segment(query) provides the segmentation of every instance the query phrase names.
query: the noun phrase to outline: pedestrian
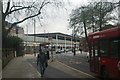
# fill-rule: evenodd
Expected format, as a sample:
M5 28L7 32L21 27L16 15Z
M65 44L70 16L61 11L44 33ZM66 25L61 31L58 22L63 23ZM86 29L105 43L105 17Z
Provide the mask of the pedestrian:
M53 62L53 48L51 46L51 62Z
M50 58L49 52L49 48L47 47L46 51L47 55L46 53L47 57L48 61Z
M48 51L49 53L47 46L46 47L44 44L43 49L45 53L45 57L46 59L45 62L47 68L48 65L48 56L49 58Z
M43 45L40 44L39 47L39 54L37 56L37 65L39 65L40 69L41 77L43 77L45 69L46 69L46 63L47 59L45 54L45 50L43 46Z
M82 55L82 49L80 47L79 49Z
M75 48L73 49L74 57L76 55L76 51Z
M41 46L42 53L43 52L44 52L45 58L45 66L47 67L48 66L48 62L47 53L47 49L46 45L45 45Z

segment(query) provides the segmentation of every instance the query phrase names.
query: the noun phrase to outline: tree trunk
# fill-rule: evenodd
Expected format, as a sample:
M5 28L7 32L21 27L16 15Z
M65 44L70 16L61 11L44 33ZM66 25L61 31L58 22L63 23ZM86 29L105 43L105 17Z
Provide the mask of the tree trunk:
M83 21L85 33L85 36L87 44L85 44L87 50L87 45L88 47L89 52L90 51L90 47L88 41L88 37L87 33L86 24L85 13L83 16ZM84 11L83 12L84 14Z

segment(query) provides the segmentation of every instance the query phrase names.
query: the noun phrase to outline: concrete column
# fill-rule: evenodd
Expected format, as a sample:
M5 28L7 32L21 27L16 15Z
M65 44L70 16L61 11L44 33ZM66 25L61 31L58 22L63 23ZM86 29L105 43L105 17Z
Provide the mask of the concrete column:
M58 47L58 35L56 33L56 51Z
M72 36L71 38L71 50L72 48Z
M66 50L66 35L65 37L65 52Z
M76 45L76 50L78 46L77 42L77 38L75 43Z

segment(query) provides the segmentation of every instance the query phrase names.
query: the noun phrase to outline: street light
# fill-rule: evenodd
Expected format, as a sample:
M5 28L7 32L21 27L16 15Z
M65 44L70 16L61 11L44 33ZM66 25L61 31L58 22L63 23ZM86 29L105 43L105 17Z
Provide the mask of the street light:
M51 62L53 62L53 41L52 43L53 39L52 35L50 35L51 45L51 58L52 58Z
M118 23L120 26L120 1L117 3L119 4L118 7L119 5L118 9L119 13L118 11L118 19L119 17Z
M26 25L26 30L27 32L25 44L25 51L27 54L28 44L28 38L27 40L28 34L28 25Z
M35 43L36 45L36 40L35 33L36 29L35 31L36 28L35 25L36 27L35 22L36 22L34 18L34 56L36 56L36 52L35 45L36 47Z
M74 57L76 54L76 41L75 43L76 38L75 35L76 37L75 29L75 25L73 28L72 34L73 40L72 38L73 42L73 49Z

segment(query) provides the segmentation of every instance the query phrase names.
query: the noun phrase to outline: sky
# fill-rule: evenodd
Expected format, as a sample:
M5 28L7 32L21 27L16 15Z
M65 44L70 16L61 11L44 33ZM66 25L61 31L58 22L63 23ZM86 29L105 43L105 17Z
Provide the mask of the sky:
M68 35L72 34L72 29L70 29L68 28L69 24L69 16L73 8L74 9L78 7L87 3L89 1L87 0L68 0L70 1L70 5L66 4L68 5L65 5L65 8L67 9L57 9L49 7L48 6L47 10L49 14L47 17L45 17L43 16L44 19L41 19L41 22L37 21L36 20L35 27L35 33L39 34L40 33L48 33L61 32L59 33L70 34ZM34 25L33 21L31 24L31 21L27 21L19 25L22 26L24 28L25 34L33 34L34 32ZM27 25L28 24L30 25Z
M40 21L36 20L35 23L35 34L44 33L51 33L58 32L66 34L70 34L68 35L72 34L72 29L68 28L69 26L69 18L71 17L69 17L72 10L77 8L78 7L86 5L87 3L92 1L94 0L69 0L70 4L68 4L65 2L65 4L62 8L58 8L50 6L50 5L46 7L45 13L43 9ZM19 26L24 28L24 29L25 34L34 34L34 22L30 20L26 20L26 21L20 24L19 25ZM22 16L20 15L16 16L22 18ZM24 0L27 1L33 1L31 0ZM68 0L64 0L62 1L67 1ZM16 1L18 0L14 0Z

